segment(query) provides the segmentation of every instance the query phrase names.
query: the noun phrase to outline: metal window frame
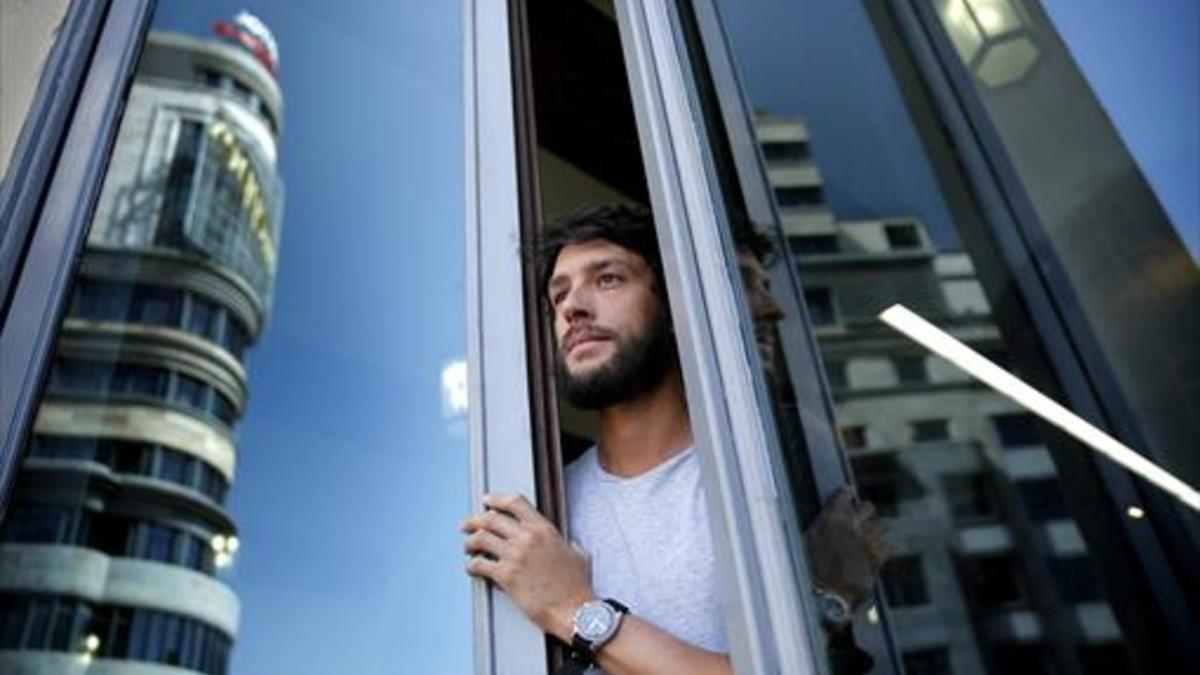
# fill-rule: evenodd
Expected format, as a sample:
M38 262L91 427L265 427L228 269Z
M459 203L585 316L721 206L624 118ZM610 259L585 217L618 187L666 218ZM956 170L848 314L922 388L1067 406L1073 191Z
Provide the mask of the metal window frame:
M50 152L32 167L21 163L19 170L30 172L18 178L22 186L17 205L29 212L28 243L22 259L13 265L10 301L0 329L0 444L0 503L6 502L19 460L19 453L37 407L37 399L69 287L80 255L137 62L152 13L155 0L130 0L119 2L82 2L72 6L71 12L89 12L77 21L99 21L94 50L87 49L86 32L65 36L73 42L64 49L62 68L83 78L77 99L72 101L70 87L37 101L29 117L65 115L62 106L74 105L65 124L60 151L54 152L54 124L24 140ZM18 227L4 235L18 236ZM45 192L38 189L44 176Z
M811 594L799 585L808 575L803 558L789 548L789 541L802 545L776 478L777 442L771 429L770 399L755 371L756 344L746 324L720 183L714 172L688 55L676 5L670 0L620 0L616 6L668 290L671 301L689 409L709 510L732 660L738 673L826 672L827 662L817 656L815 646L823 643L823 635L813 616ZM833 439L826 419L823 433Z
M464 136L468 395L471 509L477 509L486 491L515 491L537 499L528 385L520 222L521 217L511 21L515 21L509 3L492 0L463 0ZM535 675L547 673L545 636L503 592L483 580L471 581L476 675L517 673Z

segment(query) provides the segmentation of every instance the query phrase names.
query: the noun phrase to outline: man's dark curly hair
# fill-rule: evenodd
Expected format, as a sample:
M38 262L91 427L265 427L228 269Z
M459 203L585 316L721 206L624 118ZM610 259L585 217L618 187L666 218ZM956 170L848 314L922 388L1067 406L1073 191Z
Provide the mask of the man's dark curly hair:
M649 264L655 275L654 289L662 299L666 299L663 273L653 218L648 210L642 207L618 205L587 205L551 224L535 254L538 267L539 290L544 297L559 254L565 246L584 243L599 239L605 240L637 253ZM744 214L736 213L731 216L731 224L735 246L739 251L748 251L760 260L764 266L771 266L777 258L777 250L772 240Z
M746 215L740 211L734 211L729 217L735 249L739 252L748 252L758 259L764 267L771 267L778 260L778 251L772 239L763 232L767 229L756 224Z
M649 211L641 207L618 205L587 205L551 224L536 253L538 269L539 289L544 295L558 257L564 247L575 244L581 244L599 239L607 241L627 249L641 256L655 273L655 291L665 300L662 266L653 219Z

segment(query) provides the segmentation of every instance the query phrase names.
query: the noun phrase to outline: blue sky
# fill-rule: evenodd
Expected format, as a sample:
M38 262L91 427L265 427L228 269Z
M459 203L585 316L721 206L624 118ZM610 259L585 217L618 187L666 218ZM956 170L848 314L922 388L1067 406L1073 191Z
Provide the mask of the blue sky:
M207 35L212 21L248 8L270 25L279 43L286 119L280 162L287 193L273 314L268 332L250 356L250 404L239 430L240 454L231 503L243 545L228 576L242 602L242 625L234 652L233 675L469 673L472 660L469 596L456 526L468 508L466 441L442 415L441 370L464 353L462 231L460 7L458 2L274 0L162 0L156 25ZM1189 232L1194 252L1200 248L1198 190L1197 4L1189 0L1158 0L1157 12L1143 3L1046 2L1056 22L1178 226ZM866 44L847 51L824 21L863 20L857 3L813 3L813 17L786 34L788 42L844 54L840 69L814 69L788 88L750 80L751 91L771 92L755 102L784 112L798 90L874 92L858 128L865 142L828 138L842 153L833 161L818 154L835 206L917 213L945 234L952 229L928 168L909 159L920 154L915 137L874 144L904 112L899 98L870 83L886 72L879 51ZM896 177L867 188L837 176L868 161ZM791 2L771 0L759 4L794 13ZM1144 78L1137 73L1161 72L1170 63L1168 77ZM1135 41L1120 37L1136 25Z
M463 573L457 524L469 508L466 440L450 432L442 414L441 370L464 352L461 177L460 14L458 2L405 3L377 0L342 3L297 0L187 2L163 0L155 25L207 35L212 22L248 8L273 30L281 50L280 78L286 104L280 168L287 192L273 313L267 334L250 355L248 413L239 428L238 471L230 499L242 544L234 567L226 575L242 601L241 625L232 663L233 675L469 673L472 659L468 580Z

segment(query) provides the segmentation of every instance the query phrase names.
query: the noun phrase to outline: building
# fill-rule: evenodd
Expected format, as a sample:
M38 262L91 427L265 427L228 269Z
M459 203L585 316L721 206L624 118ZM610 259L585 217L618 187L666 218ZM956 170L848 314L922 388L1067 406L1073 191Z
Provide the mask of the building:
M160 31L150 33L128 100L37 415L0 538L0 671L26 673L225 672L238 629L239 599L220 573L238 551L237 525L225 505L238 465L234 429L247 401L246 352L264 330L269 311L281 221L282 185L277 169L283 99L273 72L277 57L271 36L252 16L242 14L233 25L218 21L216 33L234 38L255 37L260 48Z
M1120 672L1125 661L1118 625L1094 577L1084 541L1060 493L1055 465L1030 414L946 361L928 354L876 318L898 298L965 344L1007 366L1001 336L968 255L939 248L920 219L906 217L837 221L822 193L822 177L809 146L809 132L802 119L762 116L755 123L788 244L804 278L804 297L833 395L843 447L850 457L858 489L888 519L894 554L882 577L894 636L909 675L1052 672L1054 663L1068 662L1059 672Z

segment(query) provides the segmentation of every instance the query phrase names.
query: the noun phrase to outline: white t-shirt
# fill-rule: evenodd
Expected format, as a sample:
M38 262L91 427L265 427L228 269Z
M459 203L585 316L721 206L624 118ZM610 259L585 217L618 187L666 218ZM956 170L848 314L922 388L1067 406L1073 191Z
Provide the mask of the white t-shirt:
M566 468L566 486L570 537L584 547L591 556L593 589L600 598L612 598L628 606L635 615L693 645L720 652L728 652L723 611L717 594L715 560L697 459L691 447L645 473L626 479L605 472L599 463L597 450L594 446Z

